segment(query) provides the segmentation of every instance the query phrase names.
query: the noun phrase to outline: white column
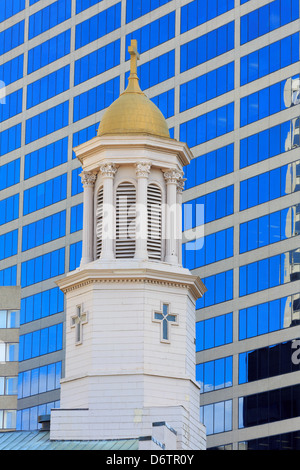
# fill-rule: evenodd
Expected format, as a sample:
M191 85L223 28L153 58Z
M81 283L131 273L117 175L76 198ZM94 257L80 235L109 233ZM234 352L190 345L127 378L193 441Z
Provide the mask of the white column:
M178 180L177 187L177 239L177 244L178 260L178 264L182 266L182 194L184 187L184 183L186 180L186 178L181 178Z
M148 237L148 222L147 201L147 197L148 177L150 172L151 166L148 162L138 162L136 165L136 172L138 184L137 185L136 212L136 240L135 259L148 259L147 243Z
M167 191L166 218L166 252L165 261L171 264L178 264L178 230L179 228L177 200L177 185L179 180L182 176L182 172L174 169L170 169L164 173L165 181L166 179Z
M102 237L102 244L101 259L110 260L115 258L114 250L115 230L115 209L114 204L113 181L115 175L117 171L117 167L112 163L106 163L100 166L100 171L102 175L103 179L103 214Z
M93 261L93 236L94 228L93 224L94 206L94 186L96 179L96 174L89 172L84 171L80 174L83 187L83 222L82 245L82 251L81 266L90 262Z

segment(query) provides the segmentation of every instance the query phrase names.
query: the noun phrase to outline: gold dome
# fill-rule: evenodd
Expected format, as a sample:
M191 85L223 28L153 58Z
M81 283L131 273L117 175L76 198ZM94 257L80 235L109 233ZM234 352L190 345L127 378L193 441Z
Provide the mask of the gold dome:
M112 135L148 134L157 136L170 138L168 126L163 115L156 105L142 92L138 83L139 79L136 73L136 61L139 56L136 49L136 41L132 40L130 48L128 49L131 55L131 71L128 85L125 91L120 95L118 99L111 104L104 114L99 126L97 136Z

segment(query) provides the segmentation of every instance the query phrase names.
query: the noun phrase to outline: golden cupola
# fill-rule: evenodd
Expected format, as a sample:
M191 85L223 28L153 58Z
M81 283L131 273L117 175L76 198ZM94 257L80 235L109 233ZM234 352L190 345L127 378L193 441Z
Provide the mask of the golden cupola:
M139 59L139 55L137 51L137 41L132 39L131 45L128 49L130 54L130 75L128 81L128 85L125 91L109 107L104 114L99 126L97 135L100 137L106 135L116 135L145 134L168 138L170 138L168 126L163 115L156 105L144 94L139 85L139 79L137 75L137 59Z

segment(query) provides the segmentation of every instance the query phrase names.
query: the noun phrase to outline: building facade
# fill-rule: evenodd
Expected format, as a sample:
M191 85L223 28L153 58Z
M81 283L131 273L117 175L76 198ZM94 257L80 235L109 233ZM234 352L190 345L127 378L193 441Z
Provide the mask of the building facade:
M5 286L22 285L20 326L19 379L17 429L37 429L37 417L60 405L60 379L64 374L64 298L55 281L79 265L82 245L82 199L81 166L71 149L95 136L104 111L126 87L129 69L128 44L137 38L140 53L139 74L141 87L161 110L167 120L171 136L188 144L195 157L185 171L186 183L183 198L183 265L201 277L208 290L197 304L196 342L196 377L201 385L201 421L206 424L208 448L296 448L300 422L298 398L299 377L297 349L299 306L299 120L298 91L299 69L299 0L168 0L12 0L4 0L0 20L0 140L1 204L0 283Z
M19 340L20 310L20 305L21 291L20 287L14 286L0 287L0 380L0 428L1 432L16 430L17 407L18 385L18 362Z

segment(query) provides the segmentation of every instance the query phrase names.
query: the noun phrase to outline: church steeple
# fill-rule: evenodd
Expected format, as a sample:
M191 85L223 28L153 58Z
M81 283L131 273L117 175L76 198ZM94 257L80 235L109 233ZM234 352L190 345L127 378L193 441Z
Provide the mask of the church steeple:
M137 70L138 53L136 40L132 40L128 50L130 54L130 73L128 87L112 105L105 112L100 124L97 137L89 142L74 149L83 166L82 179L84 190L83 248L81 266L97 260L130 259L159 261L181 266L181 195L184 182L182 169L192 158L191 152L185 144L169 138L169 133L167 123L161 112L145 95L139 88Z
M136 72L137 48L132 42L130 50L132 60L128 88L104 114L96 137L74 149L82 165L83 197L83 211L82 258L80 267L58 282L66 297L66 372L61 384L61 409L52 410L50 439L111 439L136 438L153 435L153 422L167 422L166 432L175 429L170 442L165 441L166 449L199 449L204 447L205 433L199 421L199 386L195 381L195 302L206 290L201 280L181 266L181 220L183 177L182 167L188 164L193 155L186 144L169 138L166 121L156 106L139 90Z

